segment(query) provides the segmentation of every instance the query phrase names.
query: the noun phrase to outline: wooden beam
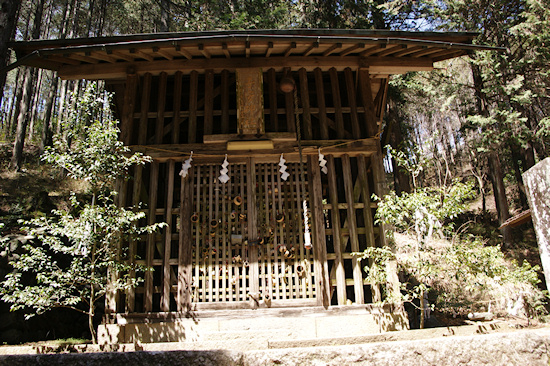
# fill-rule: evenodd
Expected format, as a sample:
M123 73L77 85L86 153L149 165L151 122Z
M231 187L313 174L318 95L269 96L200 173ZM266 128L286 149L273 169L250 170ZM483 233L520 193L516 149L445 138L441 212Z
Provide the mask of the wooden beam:
M337 138L341 139L344 138L344 132L345 132L343 116L342 111L342 107L339 82L338 77L337 70L334 68L330 68L329 72L331 83L332 95L333 103L335 110L336 130L337 134Z
M303 131L304 135L304 139L311 140L313 137L311 118L310 106L309 93L309 85L307 75L307 71L303 68L299 69L300 98L302 105Z
M132 56L121 51L116 50L112 50L110 54L114 55L112 56L129 62L133 62L135 61L135 57L132 57Z
M250 47L251 49L250 41L246 41L245 44L245 54L246 58L249 58L250 56Z
M237 106L238 110L237 114L238 122L238 126L237 130L239 134L262 134L265 132L263 106L263 85L263 75L260 68L254 68L250 69L239 69L237 72Z
M342 43L335 43L326 50L323 52L322 56L325 57L329 56L330 55L338 49L342 47Z
M153 262L156 243L155 241L156 233L152 233L147 235L146 254L146 266L149 270L145 271L145 283L144 304L144 308L146 312L152 311L153 305ZM159 174L159 163L154 161L151 165L151 169L149 191L149 211L147 217L148 225L152 225L156 223L156 212L158 192Z
M316 88L316 97L319 109L318 117L320 124L320 131L321 139L328 140L329 138L328 122L327 121L325 100L324 89L324 82L321 68L316 68L314 71L315 80Z
M71 58L79 61L88 63L95 64L99 63L99 60L94 58L78 54L74 53L70 55Z
M180 115L182 92L182 76L183 76L181 72L176 72L174 79L174 87L173 110L174 111L173 122L172 143L175 144L180 143L180 127L182 119Z
M138 145L145 145L147 142L147 136L148 122L147 113L149 109L151 90L152 75L150 73L146 73L143 77L142 89L141 102L141 114L139 123L138 140Z
M153 47L153 49L152 49L154 53L157 53L166 59L171 61L171 60L175 59L174 58L170 53L165 50L161 49L157 47Z
M349 231L349 237L351 249L351 252L359 252L359 245L357 229L356 214L354 206L354 197L351 166L349 154L341 157L342 167L342 172L344 184L344 192L347 204L347 220ZM364 304L364 296L361 263L356 257L352 257L352 264L354 284L355 304ZM342 252L347 251L343 247Z
M87 54L87 56L111 63L116 63L117 61L117 59L113 57L107 55L100 52L94 52ZM106 65L105 65L105 66L109 67Z
M365 124L368 137L374 137L378 132L378 127L376 123L376 120L374 104L372 93L370 74L368 69L359 69L359 79L361 94L363 105L365 109Z
M340 216L338 210L334 208L338 207L338 191L335 167L335 160L333 156L329 154L327 168L328 166L329 194L329 198L332 205L333 209L331 212L331 221L333 232L332 239L333 237L333 244L336 257L334 263L336 270L337 293L338 305L345 305L347 300L346 291L346 285L344 265L342 255L341 236L340 231L341 227Z
M303 55L305 56L309 56L315 50L320 47L318 46L320 45L318 41L314 42L313 42L306 50Z
M205 81L204 112L204 134L208 135L213 133L213 119L214 83L214 70L206 70L205 75Z
M168 169L166 175L167 188L165 209L164 216L164 220L166 224L164 235L163 268L163 287L161 301L161 310L165 312L170 312L171 282L171 269L170 260L172 240L172 233L174 225L172 212L174 191L175 171L175 161L171 159L168 163Z
M154 57L150 55L149 55L144 52L140 50L134 49L130 49L130 54L134 54L139 57L151 62L154 61Z
M227 59L231 58L231 55L227 45L228 44L224 42L223 44L222 42L222 49L224 54Z
M353 138L357 139L361 138L361 132L358 118L358 114L356 94L355 79L352 71L350 68L346 68L344 71L346 83L346 87L348 99L350 107L350 116L352 128L352 132Z
M122 114L121 123L121 138L123 142L127 145L131 145L132 143L133 128L134 120L133 116L137 91L138 76L134 74L127 76L125 89L123 110Z
M210 53L206 50L204 44L203 45L202 43L198 45L198 49L205 58L210 59L211 57Z
M380 51L386 48L386 44L377 44L373 46L364 51L359 55L362 57L367 57Z
M193 57L190 52L178 45L176 45L175 48L176 52L177 52L182 55L189 60L193 58Z
M163 143L164 130L165 116L164 117L166 103L167 81L167 74L163 72L160 76L159 80L158 93L157 116L156 122L155 137L155 143L158 145Z
M293 50L297 48L296 42L291 42L290 46L287 48L284 54L284 57L289 57L292 53Z
M221 131L223 135L229 133L229 70L223 70L221 76Z
M271 54L273 50L274 46L273 42L268 42L268 44L265 56L266 58L270 57Z
M325 226L325 218L323 208L323 198L321 176L321 172L318 163L317 156L311 155L308 158L308 168L310 200L312 221L312 235L313 249L315 257L316 291L317 304L327 308L330 304L330 284L327 257Z
M257 223L256 187L256 181L255 162L253 158L249 158L247 164L246 188L247 200L248 235L250 250L249 251L249 260L250 264L249 269L249 287L250 293L259 293L259 282L258 271L259 267L258 260L258 247L257 240L258 236ZM257 307L256 301L253 301L253 308ZM250 245L250 244L253 240L257 243Z
M366 46L365 45L364 43L359 43L357 44L352 46L342 51L339 55L339 56L343 57L362 49Z
M170 74L180 71L188 74L193 70L200 70L211 69L217 72L226 69L231 71L242 68L274 68L279 71L286 67L295 68L305 68L311 70L318 67L327 70L334 67L341 71L346 68L369 67L370 74L397 74L409 71L430 71L433 67L432 61L427 58L381 57L370 57L366 58L355 56L304 57L298 56L260 58L262 57L240 58L230 58L195 59L187 60L182 59L153 61L152 57L145 55L139 57L147 57L150 62L137 61L132 63L120 62L111 65L97 64L65 65L59 67L59 76L64 79L102 79L125 78L128 69L133 68L137 74L151 73L157 75L163 72Z
M197 142L197 109L198 87L198 71L192 71L190 75L189 92L189 102L188 137L188 143L193 143Z
M357 157L358 173L358 177L361 190L361 194L364 204L363 213L364 227L365 225L367 247L376 247L374 232L374 223L371 206L372 208L371 196L368 179L366 157L362 154ZM373 302L380 302L382 299L379 285L375 284L371 284L372 298ZM369 266L372 266L372 260L369 260Z
M272 67L267 73L269 96L270 118L270 125L272 131L279 131L278 121L277 104L277 87L276 72Z
M192 249L193 241L190 218L192 214L193 173L193 169L190 169L189 174L186 178L181 177L180 196L180 208L179 221L180 225L179 236L178 271L177 309L179 313L191 311L192 273Z

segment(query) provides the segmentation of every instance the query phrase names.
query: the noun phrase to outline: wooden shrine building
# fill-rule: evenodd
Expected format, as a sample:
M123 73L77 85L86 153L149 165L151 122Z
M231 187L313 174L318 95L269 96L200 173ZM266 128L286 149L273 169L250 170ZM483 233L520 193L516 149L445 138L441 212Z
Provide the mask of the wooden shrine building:
M254 30L134 35L100 38L31 41L13 43L20 64L55 70L62 79L104 79L109 90L115 91L115 110L120 120L121 140L133 149L154 157L152 164L134 169L131 179L120 186L120 204L130 207L143 201L148 223L167 222L166 230L128 242L129 258L154 270L135 274L145 279L134 289L107 297L110 324L105 326L118 341L130 341L139 335L142 340L179 340L189 336L176 329L192 311L198 314L226 314L231 310L260 308L255 314L295 309L317 313L360 308L365 314L389 292L398 290L396 273L388 285L371 285L365 281L364 265L352 253L384 244L384 236L373 222L376 204L371 201L371 194L383 195L385 183L380 137L390 74L432 70L434 62L460 56L484 47L472 45L474 33L420 33L360 30ZM404 320L401 306L381 312L391 314L384 326L376 325L374 331L409 327L390 323ZM227 182L218 179L227 155ZM178 174L193 152L187 174ZM281 155L289 178L282 180ZM324 155L326 173L321 170L319 151ZM306 223L311 236L311 246L306 237ZM308 209L308 220L304 220L304 207ZM145 334L145 322L149 328L149 339ZM322 335L318 324L316 336Z

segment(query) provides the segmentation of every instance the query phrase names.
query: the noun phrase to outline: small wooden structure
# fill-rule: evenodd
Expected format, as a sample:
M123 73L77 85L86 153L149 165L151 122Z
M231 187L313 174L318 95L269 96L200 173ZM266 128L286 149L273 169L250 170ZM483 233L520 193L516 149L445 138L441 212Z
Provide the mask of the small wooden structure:
M420 33L356 30L278 30L270 31L232 31L138 35L103 38L24 42L13 45L22 64L57 70L59 76L66 79L103 79L115 94L123 142L134 150L153 156L153 164L133 170L131 179L120 186L120 205L134 206L143 201L148 223L165 222L169 225L162 233L136 238L128 244L128 258L155 270L135 275L145 279L137 288L113 295L107 299L107 311L128 317L156 313L168 314L183 313L191 309L232 309L262 306L273 307L322 306L375 303L383 300L385 287L366 283L364 265L352 253L383 244L384 236L373 222L376 206L370 196L384 194L385 180L380 142L380 135L390 75L413 71L429 71L435 62L462 55L481 46L472 45L473 33ZM312 247L305 245L304 200L308 206ZM229 182L219 182L220 167L227 154ZM187 177L179 176L182 163L194 152ZM279 162L283 153L290 178L282 181ZM319 150L327 161L327 175L322 172L319 163Z

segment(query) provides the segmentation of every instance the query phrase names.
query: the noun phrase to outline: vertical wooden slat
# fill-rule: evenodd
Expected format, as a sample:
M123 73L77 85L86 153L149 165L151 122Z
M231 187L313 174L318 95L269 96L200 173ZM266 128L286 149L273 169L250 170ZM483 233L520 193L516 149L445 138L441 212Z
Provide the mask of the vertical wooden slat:
M148 269L145 275L145 283L144 306L146 312L152 311L153 301L153 278L152 265L154 256L155 244L155 233L147 235L146 260L146 265ZM153 225L156 221L156 213L158 189L159 163L155 161L152 161L149 190L149 201L148 224Z
M213 263L214 259L211 253L211 249L213 248L213 243L215 239L210 236L210 227L209 223L214 219L213 215L214 211L214 201L213 203L214 195L214 180L217 180L214 176L214 168L211 164L208 168L208 176L207 180L208 188L208 194L206 198L208 201L208 210L205 230L207 235L207 242L210 241L209 249L209 253L207 256L207 268L205 269L208 280L207 290L208 296L208 301L211 302L213 301L213 280L214 270Z
M336 276L338 305L346 305L346 287L345 272L343 263L341 242L340 225L340 218L338 206L338 199L337 182L335 168L335 160L333 156L329 154L327 168L328 166L329 192L330 201L332 208L331 214L332 222L332 232L335 257L334 265L336 268Z
M247 172L250 168L250 164L240 164L240 185L238 190L240 197L242 197L243 201L239 212L248 215L249 213L245 211L244 207L248 207L250 201L247 195L246 185L249 184ZM240 279L239 298L242 302L243 301L247 300L247 276L250 270L250 267L246 268L244 265L240 267L241 273L240 272L241 281ZM250 262L249 253L249 248L243 244L241 246L241 256L243 259L243 264L246 259L246 261ZM241 226L241 232L244 241L250 237L250 229L246 234L243 229L245 225L243 222ZM250 216L247 216L248 219Z
M364 155L360 154L357 158L358 164L358 179L360 180L361 194L364 206L363 213L364 222L366 234L367 247L372 247L376 246L375 242L373 218L372 214L369 184L368 181L366 160ZM382 301L381 296L380 289L377 284L371 284L372 299L374 303Z
M354 79L352 71L349 67L344 70L345 76L347 93L350 109L350 113L352 132L354 139L361 139L361 134L360 127L358 117L357 104Z
M222 134L229 134L229 70L223 70L221 76L221 124Z
M274 258L274 265L275 291L273 299L281 299L281 289L279 265L279 250L278 246L282 244L282 225L281 225L275 221L274 224L274 251L275 249ZM280 198L280 176L278 173L278 165L273 163L271 167L272 187L273 213L273 218L276 219L278 213L280 213L282 209L282 206Z
M190 72L189 95L189 106L188 143L193 143L197 142L197 109L198 87L198 72L194 70Z
M214 291L214 301L218 301L221 300L220 286L220 261L221 253L219 245L220 235L222 228L220 228L221 223L220 216L220 181L216 178L219 172L217 164L214 170L213 181L214 179L213 185L215 186L214 191L214 212L212 220L216 220L218 223L218 227L215 229L216 233L212 239L212 243L211 247L213 247L215 251L211 256L214 262L214 278L215 282L212 291Z
M165 222L167 225L165 229L165 238L163 258L163 288L161 309L166 312L170 311L171 274L170 259L173 226L172 213L174 189L175 161L169 159L168 163L168 167L166 179L167 179L167 189L165 211Z
M164 135L164 125L166 98L167 78L167 74L164 72L162 72L159 77L158 100L158 105L156 125L155 136L155 144L162 144Z
M353 188L352 175L349 155L346 154L341 157L343 174L345 195L347 203L347 211L348 221L349 237L351 244L351 252L359 252L359 244L357 230L356 215L354 205L355 202L353 192ZM355 304L364 304L364 295L362 277L361 262L354 256L352 259L352 263L354 283Z
M195 212L199 217L199 222L194 224L195 228L195 274L195 301L198 302L202 299L203 292L202 291L202 283L205 282L200 280L202 263L201 258L201 241L204 236L200 233L202 231L200 226L201 220L204 220L204 217L201 211L201 199L202 201L201 188L205 187L201 183L202 178L201 169L201 165L194 168L196 173L195 186Z
M337 138L342 139L344 138L345 132L343 117L339 83L337 70L334 68L330 68L329 73L331 82L332 94L333 102L335 110L335 117L337 133Z
M285 93L285 107L286 115L287 131L290 132L296 132L295 117L295 107L294 90L293 92Z
M270 122L272 131L276 132L280 132L278 124L277 101L277 88L276 75L275 70L272 68L268 70L268 77L270 108Z
M305 181L301 183L300 170L300 164L295 164L294 174L295 178L295 194L292 196L296 197L294 200L296 207L296 211L297 217L296 221L298 225L297 229L298 245L296 256L297 256L297 261L295 269L297 285L297 297L307 298L306 275L300 277L297 273L296 267L303 266L305 271L306 255L304 245L304 235L305 231L303 219L304 215L303 208L303 202L306 198L304 190L301 189L303 183L305 188ZM309 271L304 272L308 273Z
M314 256L315 273L317 293L317 304L326 307L330 306L330 284L327 259L326 239L325 232L325 222L323 208L323 200L321 174L316 155L308 155L308 166L309 186L312 222L312 241Z
M314 70L316 88L317 100L318 105L319 109L318 117L319 121L321 135L321 139L325 140L329 138L329 133L326 113L326 109L324 91L324 87L322 71L319 67Z
M177 145L180 141L180 127L182 119L180 115L181 111L182 80L183 75L181 71L177 71L174 77L174 87L173 110L173 124L172 143Z
M365 122L367 137L375 136L378 132L378 127L376 121L375 110L372 93L370 75L368 69L359 69L359 80L362 100L363 106L365 110Z
M180 224L179 239L178 262L178 296L177 300L178 308L178 312L190 311L191 307L192 275L193 264L192 255L192 239L191 224L190 220L193 200L192 198L193 188L193 169L189 169L189 175L185 178L181 177L180 196Z
M205 71L205 92L204 117L204 134L209 135L213 133L213 110L214 88L214 71L210 69Z
M135 172L133 185L132 200L133 210L135 213L138 209L140 201L141 203L140 196L142 188L143 165L135 166ZM129 313L133 312L135 308L135 286L130 286L127 291L126 306L126 311ZM129 260L130 264L135 263L136 251L136 241L140 239L134 236L130 239L128 251ZM129 275L130 278L135 278L136 273L133 269Z
M132 140L134 120L133 116L134 112L137 89L138 78L137 74L130 74L132 75L127 75L122 116L121 121L121 138L125 145L131 145L132 143L131 138Z
M301 68L299 71L301 104L303 111L302 115L303 121L303 134L305 140L309 140L313 139L313 134L312 130L311 117L309 95L309 87L308 83L307 72L305 68Z
M138 145L145 145L147 142L148 118L148 114L150 102L151 88L152 75L150 73L146 73L143 78L142 94L141 99L141 110L138 135Z
M248 158L247 161L247 179L246 177L247 199L248 234L249 242L249 254L250 258L249 275L249 292L254 293L258 293L259 289L259 284L258 269L259 271L257 244L250 246L250 239L256 240L258 236L256 217L257 219L256 194L256 181L255 162L254 158ZM253 307L257 307L255 302Z

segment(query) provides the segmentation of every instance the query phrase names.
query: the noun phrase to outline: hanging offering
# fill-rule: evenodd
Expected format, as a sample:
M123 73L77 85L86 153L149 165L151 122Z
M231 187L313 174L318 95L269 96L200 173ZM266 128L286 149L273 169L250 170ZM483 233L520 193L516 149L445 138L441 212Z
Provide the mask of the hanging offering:
M304 229L305 227L304 234L304 248L308 250L312 248L311 235L309 230L308 213L307 201L303 199L303 205L304 225Z
M188 174L188 172L191 166L193 151L191 151L190 156L188 159L186 159L182 165L182 168L179 174L182 178L185 178Z
M318 151L319 155L319 164L321 168L321 170L324 174L328 174L327 161L324 157L323 153L322 155L320 148Z
M220 175L218 178L219 181L224 184L228 182L230 179L231 178L227 175L228 171L228 168L229 164L227 159L227 155L226 153L224 161L221 165L222 169L220 171Z
M279 172L281 173L281 179L284 181L286 181L290 175L286 170L287 170L286 161L283 156L283 154L281 154L280 160L279 164L280 168Z

